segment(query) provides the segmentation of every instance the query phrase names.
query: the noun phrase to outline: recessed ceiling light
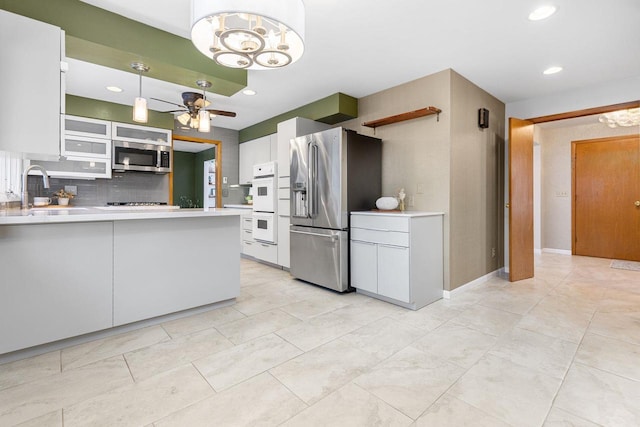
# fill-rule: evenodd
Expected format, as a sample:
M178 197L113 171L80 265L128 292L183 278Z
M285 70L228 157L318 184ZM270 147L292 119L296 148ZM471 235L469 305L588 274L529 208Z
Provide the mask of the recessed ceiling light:
M543 74L548 75L554 74L558 73L563 70L563 68L559 66L552 66L543 71Z
M247 89L243 91L243 94L250 96L256 95L256 91L255 91L251 89Z
M556 6L547 5L538 8L529 14L528 19L532 21L536 21L545 19L553 15L556 11Z
M106 86L106 89L112 92L118 93L123 92L123 89L119 87L115 86Z

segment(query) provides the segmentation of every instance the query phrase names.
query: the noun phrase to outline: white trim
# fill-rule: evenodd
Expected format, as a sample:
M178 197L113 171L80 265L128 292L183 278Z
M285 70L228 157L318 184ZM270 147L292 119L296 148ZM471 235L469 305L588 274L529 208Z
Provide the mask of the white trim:
M543 250L542 252L542 249L534 249L534 254L538 254L538 255L542 254Z
M565 255L572 255L572 254L571 250L567 250L550 248L543 248L542 251L542 253L549 253Z
M471 289L489 280L490 278L498 276L501 269L499 269L494 271L476 279L460 286L451 291L443 290L443 298L450 299L452 294L457 294L464 291Z

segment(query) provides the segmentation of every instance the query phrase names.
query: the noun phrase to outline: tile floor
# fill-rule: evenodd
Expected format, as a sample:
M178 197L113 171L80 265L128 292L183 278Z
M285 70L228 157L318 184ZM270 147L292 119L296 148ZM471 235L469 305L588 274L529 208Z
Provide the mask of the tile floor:
M242 292L234 305L30 358L0 365L0 425L45 426L235 426L252 425L319 426L640 426L640 272L611 269L608 260L545 254L536 258L536 278L512 284L497 277L414 312L353 293L340 295L290 279L288 273L246 260L242 261Z

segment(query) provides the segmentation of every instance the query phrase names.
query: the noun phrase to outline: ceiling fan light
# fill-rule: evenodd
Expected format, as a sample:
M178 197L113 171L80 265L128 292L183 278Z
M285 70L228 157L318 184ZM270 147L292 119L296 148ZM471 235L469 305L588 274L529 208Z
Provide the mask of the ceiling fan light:
M141 123L147 123L148 119L148 114L147 103L146 98L136 97L134 102L133 115L133 121Z
M191 117L190 117L189 113L186 112L182 114L176 117L176 118L181 124L185 126L188 125L189 122Z
M198 131L201 132L206 133L210 132L210 116L209 112L205 110L201 110L199 113L199 124Z

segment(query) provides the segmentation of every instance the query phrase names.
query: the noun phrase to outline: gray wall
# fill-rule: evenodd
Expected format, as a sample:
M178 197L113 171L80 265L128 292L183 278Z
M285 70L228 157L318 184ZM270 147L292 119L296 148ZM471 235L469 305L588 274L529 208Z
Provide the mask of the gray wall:
M500 254L503 250L501 233L503 226L501 214L502 182L503 178L502 153L504 141L504 104L451 70L441 72L359 99L359 118L340 124L367 135L375 135L383 140L383 192L385 196L396 196L400 187L406 190L409 210L436 211L444 212L444 245L445 289L450 290L489 273L502 266ZM380 127L375 130L361 126L363 122L424 108L432 105L442 110L438 121L434 115ZM479 130L477 126L477 110L483 106L491 111L490 129ZM491 248L496 248L496 257L491 256Z
M151 173L130 171L121 173L113 173L112 179L105 179L87 180L50 178L50 189L44 189L41 176L29 176L28 183L30 199L34 196L48 196L68 185L73 185L77 187L77 196L73 199L72 204L78 206L101 206L109 202L168 202L169 189L168 180L168 175L159 175Z

